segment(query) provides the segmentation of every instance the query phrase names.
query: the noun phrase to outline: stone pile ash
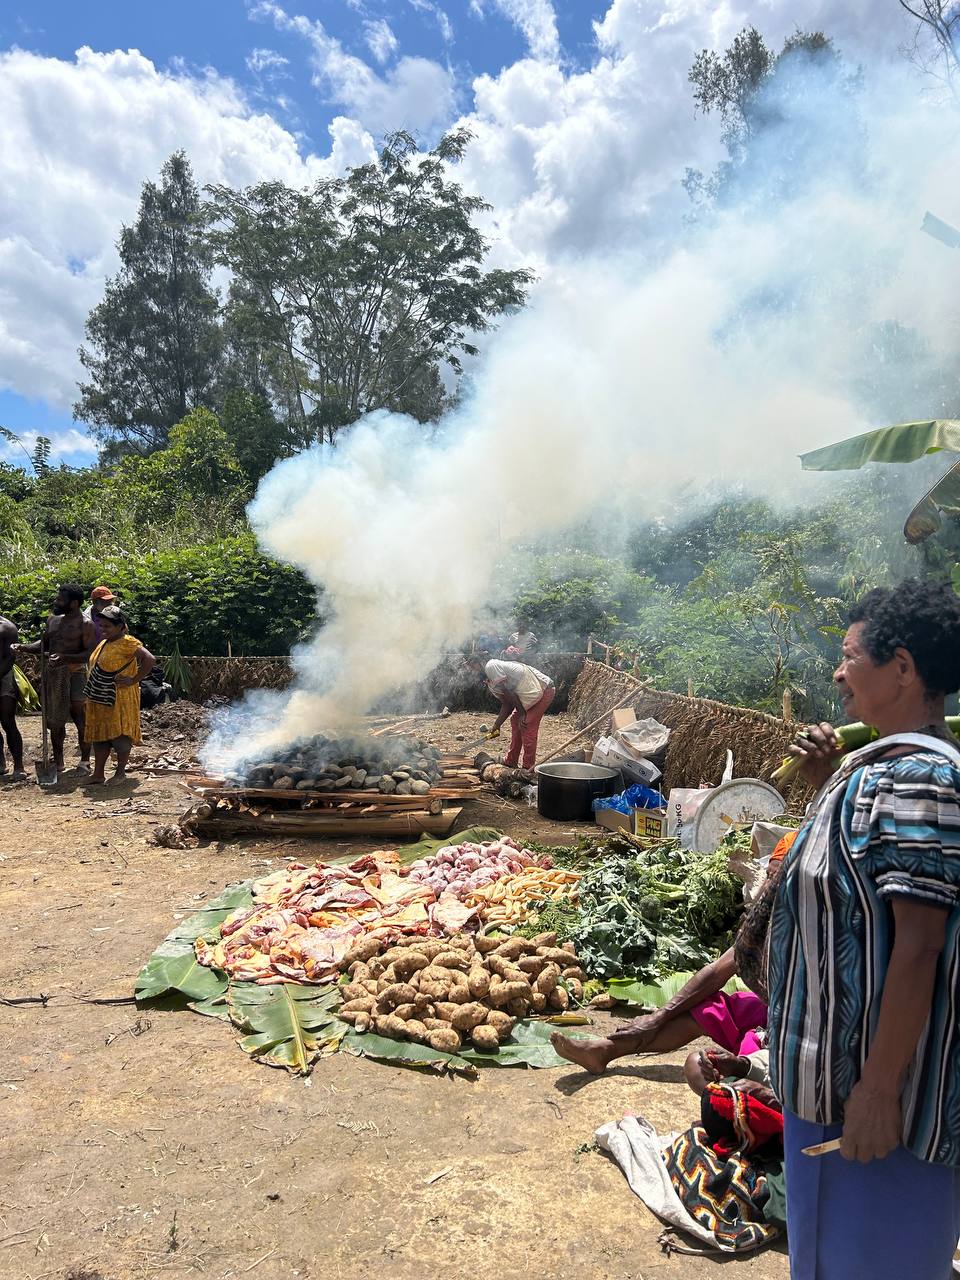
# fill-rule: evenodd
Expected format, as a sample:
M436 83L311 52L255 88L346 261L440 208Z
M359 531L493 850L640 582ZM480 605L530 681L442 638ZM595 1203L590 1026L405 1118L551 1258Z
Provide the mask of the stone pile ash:
M227 775L227 781L235 785L258 789L293 790L308 792L366 791L377 794L426 795L441 779L440 750L415 738L340 740L317 736L276 752L267 760L246 766Z

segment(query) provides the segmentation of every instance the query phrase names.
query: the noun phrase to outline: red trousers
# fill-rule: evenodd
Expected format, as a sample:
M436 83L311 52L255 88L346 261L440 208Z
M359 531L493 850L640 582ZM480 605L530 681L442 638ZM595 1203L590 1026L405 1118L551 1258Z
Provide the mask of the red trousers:
M526 769L532 769L536 762L538 733L542 718L554 699L556 692L556 686L549 686L538 701L525 711L524 723L521 724L519 711L514 711L510 718L511 734L511 742L509 750L504 759L504 765L515 768L519 763L522 749L522 766Z

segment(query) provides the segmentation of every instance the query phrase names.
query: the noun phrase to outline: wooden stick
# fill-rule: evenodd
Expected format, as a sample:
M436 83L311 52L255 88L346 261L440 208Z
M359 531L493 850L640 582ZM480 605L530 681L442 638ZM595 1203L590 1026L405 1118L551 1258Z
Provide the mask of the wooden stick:
M783 693L782 702L782 714L784 722L791 723L793 719L792 710L792 695L790 689L785 689Z
M611 707L589 724L562 744L552 752L538 762L542 764L548 762L596 728L618 709L633 698L639 696L642 689L633 687Z

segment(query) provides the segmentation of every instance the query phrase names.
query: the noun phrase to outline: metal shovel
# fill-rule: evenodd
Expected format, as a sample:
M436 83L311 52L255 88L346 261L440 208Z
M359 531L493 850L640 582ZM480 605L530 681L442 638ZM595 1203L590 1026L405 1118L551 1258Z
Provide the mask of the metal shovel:
M50 752L49 733L46 710L46 698L47 692L45 678L46 659L44 650L41 645L40 658L40 691L42 734L42 760L35 761L35 766L38 784L42 787L55 787L59 781L56 763L51 759Z

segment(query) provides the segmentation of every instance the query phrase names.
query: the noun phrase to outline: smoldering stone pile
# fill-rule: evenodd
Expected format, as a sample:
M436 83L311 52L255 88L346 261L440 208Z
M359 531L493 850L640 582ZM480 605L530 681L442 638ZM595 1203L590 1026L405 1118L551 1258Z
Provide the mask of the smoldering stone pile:
M248 766L244 772L231 775L228 781L250 788L328 792L365 790L382 794L424 795L441 780L440 750L415 738L392 738L388 741L344 742L319 736L277 753L270 760Z

